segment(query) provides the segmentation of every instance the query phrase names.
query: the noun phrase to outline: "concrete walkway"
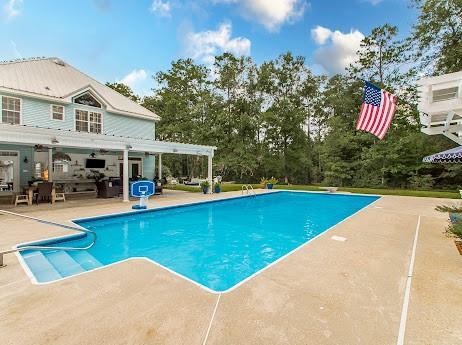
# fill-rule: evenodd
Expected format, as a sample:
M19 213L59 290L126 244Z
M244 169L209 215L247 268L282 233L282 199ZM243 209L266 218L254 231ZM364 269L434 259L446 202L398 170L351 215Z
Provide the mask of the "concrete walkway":
M296 344L397 344L405 288L414 237L419 215L421 219L404 344L462 344L462 331L460 320L462 309L462 258L457 251L452 240L443 233L447 223L445 215L434 211L436 204L453 204L453 200L386 196L229 293L219 295L213 294L144 260L132 260L44 286L31 284L15 255L6 256L7 267L0 270L0 344ZM26 214L61 222L79 217L125 211L129 206L118 201L97 201L54 207L43 205L16 209ZM0 249L6 249L17 243L66 234L64 230L9 216L0 216ZM240 193L224 193L212 196L178 192L170 193L155 200L154 207L215 198L226 198ZM345 243L330 239L334 235L346 237Z

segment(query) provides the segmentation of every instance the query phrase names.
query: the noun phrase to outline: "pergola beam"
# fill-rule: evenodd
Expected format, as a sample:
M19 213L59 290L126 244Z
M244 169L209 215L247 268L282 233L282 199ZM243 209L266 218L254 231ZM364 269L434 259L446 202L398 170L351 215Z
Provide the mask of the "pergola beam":
M151 140L112 136L108 135L59 130L54 129L24 126L5 124L0 124L0 142L4 143L24 145L42 145L48 147L79 148L88 149L102 149L112 151L123 151L128 147L130 151L135 152L167 153L209 156L217 147Z

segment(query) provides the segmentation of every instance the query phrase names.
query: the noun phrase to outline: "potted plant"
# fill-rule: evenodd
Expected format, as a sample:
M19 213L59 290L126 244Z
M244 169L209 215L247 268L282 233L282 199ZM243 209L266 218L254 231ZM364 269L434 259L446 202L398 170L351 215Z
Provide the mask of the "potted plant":
M278 180L273 177L271 177L267 182L266 184L266 188L269 189L273 189L273 185L277 184Z
M217 182L214 185L214 193L220 193L221 191L221 183Z
M448 212L451 223L447 229L447 231L451 236L455 237L455 244L460 254L462 255L462 207L452 206L438 206L434 209L441 212Z
M266 188L267 187L268 179L267 179L264 177L262 177L260 181L260 183L262 186L262 188Z
M207 181L203 181L202 183L201 181L200 187L201 187L204 194L208 194L210 186L209 182Z

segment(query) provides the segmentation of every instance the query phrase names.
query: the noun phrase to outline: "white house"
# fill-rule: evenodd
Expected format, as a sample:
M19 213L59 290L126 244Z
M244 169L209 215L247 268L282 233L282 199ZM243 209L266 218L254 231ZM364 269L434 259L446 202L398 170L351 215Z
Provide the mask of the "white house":
M67 193L94 188L94 181L90 177L92 169L101 172L108 177L123 179L123 200L128 201L129 178L140 176L151 179L156 175L156 157L157 159L157 174L161 177L161 153L170 153L208 156L208 178L211 184L212 176L212 158L216 147L159 141L155 140L156 122L160 120L157 115L133 101L76 69L58 58L34 58L0 63L0 94L2 109L0 124L0 193L21 192L33 179L44 179L62 186Z

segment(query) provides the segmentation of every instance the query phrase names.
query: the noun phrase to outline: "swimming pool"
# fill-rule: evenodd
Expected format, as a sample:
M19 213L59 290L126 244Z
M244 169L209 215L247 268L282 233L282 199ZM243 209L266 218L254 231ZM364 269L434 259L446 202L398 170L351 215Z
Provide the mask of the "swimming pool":
M98 239L95 245L87 251L35 250L24 251L20 254L28 269L38 283L50 282L128 259L140 257L146 258L214 292L227 291L351 215L378 199L376 196L367 196L281 191L255 196L250 196L122 214L77 220L73 222L97 233ZM84 233L71 238L41 242L41 244L61 246L85 246L89 240Z

